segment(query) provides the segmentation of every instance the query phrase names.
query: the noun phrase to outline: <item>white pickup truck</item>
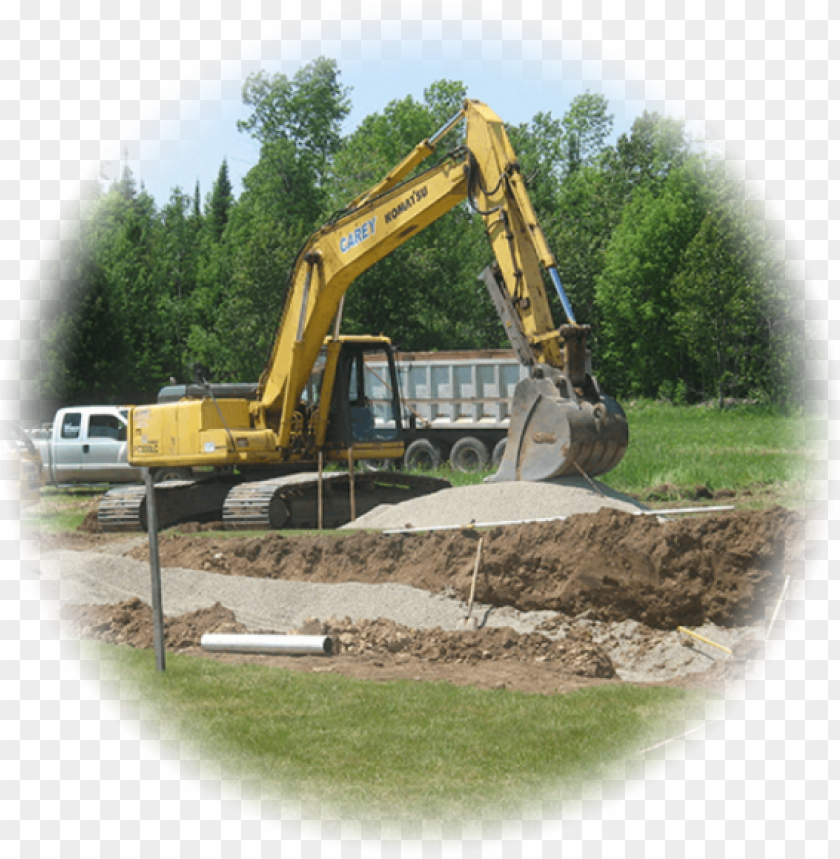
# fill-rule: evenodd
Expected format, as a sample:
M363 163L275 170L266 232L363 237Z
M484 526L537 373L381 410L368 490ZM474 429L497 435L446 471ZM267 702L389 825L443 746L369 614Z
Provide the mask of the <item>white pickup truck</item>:
M142 481L142 470L131 466L127 459L127 407L95 406L61 408L57 413L50 429L33 431L30 436L41 457L43 482L54 484L77 483L123 483Z

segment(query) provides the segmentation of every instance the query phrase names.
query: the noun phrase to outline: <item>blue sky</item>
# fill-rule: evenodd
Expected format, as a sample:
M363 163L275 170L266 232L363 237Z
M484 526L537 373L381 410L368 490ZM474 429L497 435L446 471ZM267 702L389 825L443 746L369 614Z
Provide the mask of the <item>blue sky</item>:
M352 111L342 130L350 133L366 115L381 111L389 102L411 96L420 101L426 88L437 79L459 80L466 85L469 96L485 102L507 123L515 124L528 121L541 110L562 118L573 98L587 90L601 93L608 99L617 134L627 130L646 104L628 105L620 91L612 93L599 81L565 80L547 71L544 63L525 69L523 63L479 60L407 61L403 58L382 61L338 60L342 83L349 88ZM227 160L236 195L241 192L241 178L258 161L258 145L247 135L237 131L236 121L248 116L248 108L241 104L240 92L246 73L226 80L219 88L225 96L211 97L181 105L178 120L159 123L163 134L127 146L129 165L137 178L154 197L159 206L165 204L176 185L191 194L199 181L202 199L209 193L223 159ZM304 63L259 63L269 74L280 71L290 76ZM110 163L102 171L112 179L119 167Z

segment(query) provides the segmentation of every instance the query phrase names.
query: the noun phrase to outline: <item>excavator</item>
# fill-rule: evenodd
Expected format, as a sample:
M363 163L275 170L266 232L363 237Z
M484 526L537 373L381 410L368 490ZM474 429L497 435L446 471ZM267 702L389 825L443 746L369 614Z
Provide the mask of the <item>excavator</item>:
M312 527L318 507L318 521L334 526L373 506L435 491L443 484L431 478L384 472L355 472L355 462L400 458L404 449L398 381L390 339L382 336L347 336L340 333L345 294L357 277L459 204L469 205L482 219L496 261L481 273L516 355L530 372L515 388L505 454L493 481L542 481L569 476L597 477L618 466L628 446L627 420L619 404L601 390L591 371L590 326L578 324L526 189L526 183L501 119L483 103L469 98L445 125L421 143L379 183L362 194L309 238L291 270L285 306L267 365L257 386L225 392L200 377L181 400L131 408L129 420L129 462L152 469L191 469L214 477L159 484L157 506L164 525L198 516L221 517L229 528ZM139 487L107 493L97 515L104 530L138 530L144 527L144 491ZM452 130L464 122L463 142L430 167L419 169ZM567 321L558 327L554 322L543 275L556 290ZM375 393L365 367L375 355L390 371L374 379ZM322 472L324 462L349 467L349 472ZM347 483L357 507L348 509Z

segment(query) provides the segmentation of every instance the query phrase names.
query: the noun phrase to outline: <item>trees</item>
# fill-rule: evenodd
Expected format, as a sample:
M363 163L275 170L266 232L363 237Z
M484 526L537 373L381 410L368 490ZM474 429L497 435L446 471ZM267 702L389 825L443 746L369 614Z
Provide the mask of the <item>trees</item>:
M227 161L223 160L218 176L214 184L207 203L207 227L213 240L221 242L227 225L234 202L233 188L229 178Z
M715 185L716 193L694 238L685 253L682 269L674 281L675 324L700 381L698 387L707 396L714 395L721 407L726 397L753 397L780 402L787 401L796 385L796 369L805 338L792 316L793 295L781 261L774 257L764 234L764 222L754 204L744 198L744 192L718 168L710 180Z
M40 379L41 395L54 403L131 402L146 398L170 359L168 345L160 333L163 327L158 272L160 233L153 199L142 190L138 192L130 171L126 169L118 182L96 202L91 216L79 222L79 233L62 260L61 313L48 322L43 343L46 358Z
M91 216L82 222L75 252L62 258L62 312L46 328L42 393L57 403L144 401L172 376L188 380L192 363L202 361L217 380L254 380L261 373L284 305L289 273L306 238L454 116L467 92L462 82L433 81L420 99L401 98L365 118L351 134L341 133L351 103L334 60L320 58L291 76L257 73L246 80L242 98L252 112L238 127L259 142L260 158L245 177L237 200L225 160L206 198L175 188L159 210L127 169L96 201ZM797 393L795 364L804 339L791 317L791 291L783 263L769 252L760 214L745 204L742 191L720 165L693 144L680 121L645 112L613 144L610 107L602 96L586 92L576 97L561 118L547 110L509 131L530 195L579 321L593 325L596 372L612 394L700 398L757 395L780 401ZM506 345L503 329L477 275L492 259L481 219L466 205L457 207L360 277L346 296L345 333L387 333L401 349L491 348ZM438 145L438 152L420 170L463 143L463 128L455 128Z
M657 397L664 386L672 385L683 374L682 345L675 326L674 280L681 271L685 252L697 232L708 198L702 170L699 164L692 163L670 173L658 195L649 188L641 188L625 208L604 255L604 267L596 282L596 299L601 320L599 350L603 381L609 388L647 397Z

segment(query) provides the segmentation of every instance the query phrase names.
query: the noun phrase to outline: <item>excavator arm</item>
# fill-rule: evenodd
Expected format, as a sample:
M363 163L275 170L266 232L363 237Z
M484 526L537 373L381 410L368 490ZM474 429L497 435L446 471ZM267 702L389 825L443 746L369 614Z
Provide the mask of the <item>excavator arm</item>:
M539 479L573 473L602 474L619 463L627 446L627 424L619 405L601 394L589 370L588 347L589 327L578 325L558 275L556 264L528 195L520 167L501 119L483 103L466 99L460 111L431 138L422 142L376 186L353 201L348 208L312 236L300 253L290 277L290 290L270 358L261 380L257 401L251 405L255 427L276 430L280 449L289 447L294 411L320 349L333 324L338 330L344 294L359 275L465 200L483 219L497 265L482 274L516 352L538 382L548 379L541 392L522 396L514 412L507 456L500 472L502 479ZM465 143L432 168L408 178L436 150L441 139L460 122L466 123ZM555 327L542 273L546 272L557 291L568 321L560 328ZM554 423L564 428L559 434L539 429L534 450L527 427Z
M299 254L290 274L286 303L269 359L253 400L200 400L132 410L130 460L138 465L231 465L299 462L314 453L294 445L300 434L302 396L326 340L329 369L341 348L339 334L344 295L358 276L458 205L466 202L482 217L497 264L482 274L520 361L531 367L531 377L517 386L506 454L497 478L538 480L582 471L590 475L604 473L618 464L627 446L627 424L619 405L601 394L588 368L588 327L576 323L502 121L483 103L466 99L459 112L431 138L422 142L377 185L360 196L311 237ZM466 127L463 144L426 171L416 172L449 132L462 121ZM568 322L556 328L544 284L544 271L557 289ZM315 416L309 443L319 449L324 445L329 417L327 406ZM324 372L325 390L330 391L333 377Z

